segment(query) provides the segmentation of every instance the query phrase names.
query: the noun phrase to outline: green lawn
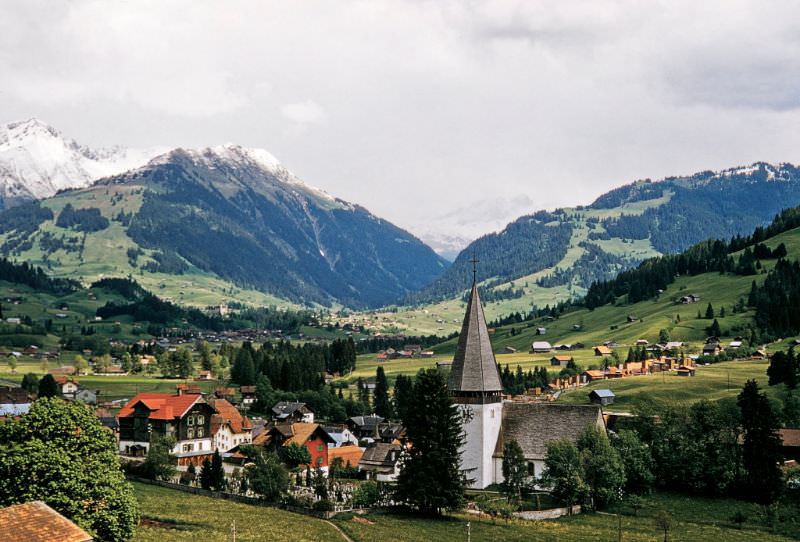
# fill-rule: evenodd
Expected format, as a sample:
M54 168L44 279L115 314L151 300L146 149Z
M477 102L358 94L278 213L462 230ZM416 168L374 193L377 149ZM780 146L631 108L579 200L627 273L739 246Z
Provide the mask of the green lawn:
M317 542L324 540L330 542L344 540L331 525L319 519L266 507L259 507L218 499L214 499L150 485L135 483L134 487L143 518L131 542L173 542L202 540L222 542L232 540L232 529L235 524L237 542L270 542L283 540Z

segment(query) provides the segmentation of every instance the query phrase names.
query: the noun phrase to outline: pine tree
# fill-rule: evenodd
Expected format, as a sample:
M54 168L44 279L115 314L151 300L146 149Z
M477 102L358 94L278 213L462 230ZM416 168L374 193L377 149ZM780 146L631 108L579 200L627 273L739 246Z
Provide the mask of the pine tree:
M409 439L414 445L406 451L408 455L403 462L397 484L396 498L411 505L428 514L440 514L444 511L458 509L464 504L465 474L460 471L461 455L460 450L463 440L460 416L448 393L445 376L436 369L420 370L413 387L412 405L424 405L424 408L409 408L403 421Z
M51 397L57 397L59 393L58 385L54 377L50 374L45 374L39 382L38 391L38 398Z
M778 432L779 427L777 414L773 412L766 394L760 392L758 385L755 380L748 380L738 398L737 403L741 413L741 424L744 440L742 447L744 468L746 472L744 482L745 494L761 504L769 504L775 501L781 493L783 482L782 475L779 467L782 457L780 449L781 441Z
M713 319L714 317L714 310L711 304L712 303L709 303L706 310L705 315L705 319Z
M407 412L411 404L413 391L413 383L411 378L405 375L401 374L397 376L394 388L394 407L397 418L402 420L407 417Z
M255 372L252 354L249 349L243 347L238 350L231 372L231 379L235 382L241 385L251 385L255 384Z
M218 450L215 450L210 466L210 482L213 489L220 491L224 489L226 484L224 471L221 456Z
M384 370L382 366L378 366L376 372L376 381L374 393L374 405L376 414L386 419L389 419L393 417L392 406L389 396L388 382Z
M211 463L206 456L202 463L200 474L199 476L200 480L200 484L203 489L211 489L213 481L211 475Z

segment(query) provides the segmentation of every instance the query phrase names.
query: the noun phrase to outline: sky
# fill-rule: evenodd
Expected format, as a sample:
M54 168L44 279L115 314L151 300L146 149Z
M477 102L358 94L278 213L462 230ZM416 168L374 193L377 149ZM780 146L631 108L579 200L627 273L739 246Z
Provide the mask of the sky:
M267 149L298 176L336 196L364 206L440 248L496 230L518 216L540 209L586 204L609 189L641 178L659 178L764 161L800 161L800 3L789 1L504 1L461 0L267 1L146 0L62 1L21 0L4 3L0 26L0 123L37 117L90 146L198 147L230 142Z

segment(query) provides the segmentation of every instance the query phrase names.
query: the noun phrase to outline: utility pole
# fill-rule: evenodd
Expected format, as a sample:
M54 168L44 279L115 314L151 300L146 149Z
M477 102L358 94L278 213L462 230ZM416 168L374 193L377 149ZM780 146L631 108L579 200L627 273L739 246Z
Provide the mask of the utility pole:
M467 531L468 537L467 542L471 542L471 524L468 520L467 525Z
M232 542L236 542L236 535L235 520L233 520L232 525Z

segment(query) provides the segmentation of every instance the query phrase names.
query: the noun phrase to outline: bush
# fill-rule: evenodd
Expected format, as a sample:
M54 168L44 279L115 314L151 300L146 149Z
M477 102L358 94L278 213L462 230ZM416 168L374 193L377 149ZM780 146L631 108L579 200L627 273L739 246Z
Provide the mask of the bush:
M367 481L359 486L355 491L353 497L353 506L360 507L372 507L379 503L381 499L381 489L377 482L371 481Z
M335 504L328 499L321 499L313 504L312 509L318 511L333 511L335 508Z

